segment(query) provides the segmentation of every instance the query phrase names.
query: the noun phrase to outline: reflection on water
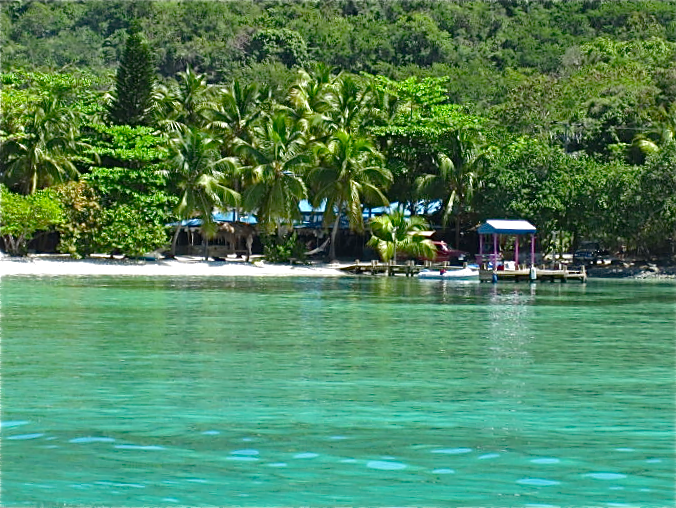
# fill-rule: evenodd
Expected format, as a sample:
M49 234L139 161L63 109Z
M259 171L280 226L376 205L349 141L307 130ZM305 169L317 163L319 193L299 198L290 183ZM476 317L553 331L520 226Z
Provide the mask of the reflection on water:
M502 433L518 433L522 415L518 414L520 405L524 403L524 398L527 388L528 371L533 361L529 351L530 344L534 339L530 321L532 317L535 285L523 290L515 290L507 291L495 284L491 287L490 304L487 310L488 314L489 330L487 349L488 355L486 366L490 373L492 390L491 394L496 403L493 424L499 425Z
M33 506L51 503L121 506L304 506L366 505L493 506L669 506L674 504L674 285L596 283L519 285L466 284L398 278L220 280L75 278L40 279L4 277L0 283L2 338L2 505Z

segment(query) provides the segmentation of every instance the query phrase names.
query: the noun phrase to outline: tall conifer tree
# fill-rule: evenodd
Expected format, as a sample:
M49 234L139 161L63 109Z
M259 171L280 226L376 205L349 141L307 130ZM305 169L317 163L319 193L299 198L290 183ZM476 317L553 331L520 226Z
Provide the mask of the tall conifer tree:
M142 33L138 21L133 21L130 27L123 56L117 71L114 99L109 110L111 120L118 125L140 126L148 124L152 93L155 80L155 74L154 63L149 45Z

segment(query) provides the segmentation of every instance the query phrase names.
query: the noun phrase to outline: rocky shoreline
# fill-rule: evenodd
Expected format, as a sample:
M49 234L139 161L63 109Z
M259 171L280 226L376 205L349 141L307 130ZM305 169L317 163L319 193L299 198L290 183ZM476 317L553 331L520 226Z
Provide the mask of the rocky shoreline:
M587 273L590 278L636 279L676 279L676 265L660 265L652 263L640 263L628 264L621 265L612 265L591 267L587 269Z

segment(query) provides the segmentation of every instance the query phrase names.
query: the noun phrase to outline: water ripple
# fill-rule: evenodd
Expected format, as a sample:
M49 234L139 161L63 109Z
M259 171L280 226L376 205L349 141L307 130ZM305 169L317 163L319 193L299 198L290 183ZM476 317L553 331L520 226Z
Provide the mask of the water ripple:
M301 459L312 458L318 457L320 455L318 453L308 452L304 453L299 453L294 455L293 457L297 459Z
M255 449L242 449L240 450L236 450L231 452L232 455L253 456L255 456L259 455L259 451Z
M29 421L19 420L15 421L8 421L0 422L0 429L17 427L23 425L25 425L29 423Z
M140 489L145 489L146 487L145 485L130 483L123 483L108 481L96 481L95 484L108 486L119 487L124 487Z
M123 444L121 445L115 445L115 448L120 449L140 450L153 451L162 450L166 449L162 446L156 445L137 445Z
M471 452L473 450L470 448L466 448L463 447L459 448L449 448L432 450L431 453L440 454L463 454Z
M602 480L611 480L627 478L625 474L617 473L611 473L601 472L599 473L589 473L584 475L584 476Z
M553 464L560 463L560 459L554 458L535 458L537 459L532 459L530 462L537 464Z
M373 469L384 470L400 470L404 469L408 466L402 463L396 462L380 461L378 460L375 460L367 462L366 467Z
M82 437L78 438L74 438L69 440L70 443L82 443L103 442L114 442L115 440L114 438L106 437Z
M247 462L245 461L251 462L260 460L256 457L248 456L240 456L234 455L236 456L230 456L226 458L226 460L235 461L240 461Z
M537 478L525 478L516 481L516 483L524 485L537 486L548 486L559 485L560 482L552 480L543 479Z
M455 472L455 470L447 468L437 468L432 471L432 473L439 474L454 474Z
M26 434L10 436L5 438L7 440L26 440L35 439L44 436L44 434L42 433L34 433L30 434Z

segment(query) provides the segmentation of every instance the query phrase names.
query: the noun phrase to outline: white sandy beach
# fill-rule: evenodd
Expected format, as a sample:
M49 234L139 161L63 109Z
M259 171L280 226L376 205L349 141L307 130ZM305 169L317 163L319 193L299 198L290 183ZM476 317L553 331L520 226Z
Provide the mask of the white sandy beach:
M277 277L292 276L341 276L345 274L338 269L340 265L286 265L268 264L260 260L248 264L242 260L214 261L205 261L201 258L187 257L179 257L173 260L143 261L95 257L83 260L75 260L65 256L45 256L39 255L20 258L4 256L0 257L0 275L71 276L109 275L116 276L201 276L234 277L269 276Z

